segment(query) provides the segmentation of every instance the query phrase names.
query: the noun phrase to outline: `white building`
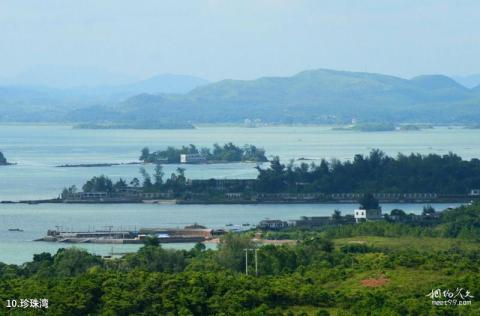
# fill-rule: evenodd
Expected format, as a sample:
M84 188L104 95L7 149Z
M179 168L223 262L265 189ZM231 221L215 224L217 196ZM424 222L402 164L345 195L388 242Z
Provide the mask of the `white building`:
M277 230L288 226L288 223L284 221L280 220L262 220L258 225L257 227L264 229Z
M471 190L469 195L472 196L480 196L480 189L473 189Z
M357 223L362 221L377 220L383 219L382 213L381 209L370 209L366 210L364 209L357 209L355 210L354 211L354 216L355 220Z
M183 163L201 163L206 162L206 158L200 154L181 154L180 157L180 162Z

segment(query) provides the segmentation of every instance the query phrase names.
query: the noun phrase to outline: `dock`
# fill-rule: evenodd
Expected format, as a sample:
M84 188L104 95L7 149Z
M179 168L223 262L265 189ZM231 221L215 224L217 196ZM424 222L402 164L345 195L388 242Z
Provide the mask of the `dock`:
M156 237L160 243L189 243L204 242L213 238L213 230L194 225L193 228L188 226L184 228L142 228L138 230L111 230L79 231L63 231L59 229L52 230L48 230L46 236L34 241L66 243L82 243L105 244L143 244L146 238L152 237Z

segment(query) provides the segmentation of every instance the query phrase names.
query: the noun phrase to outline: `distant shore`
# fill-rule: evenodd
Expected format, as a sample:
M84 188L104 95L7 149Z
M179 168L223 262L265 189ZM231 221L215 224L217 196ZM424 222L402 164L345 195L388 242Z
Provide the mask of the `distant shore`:
M165 130L182 129L195 129L194 125L187 123L156 123L142 122L138 123L132 122L134 123L126 123L106 124L102 124L88 123L73 125L73 129L146 129L150 130L155 129Z
M128 199L118 199L88 200L65 201L60 198L53 198L51 199L25 200L15 201L0 201L0 204L46 204L50 203L79 204L90 204L94 205L99 204L157 204L162 205L166 204L173 205L177 204L180 205L244 205L267 204L352 204L359 202L355 199L349 199L301 200L283 200L279 199L259 200L231 200L227 199L217 200L196 200L174 199L160 199L150 200ZM380 199L379 203L413 204L446 203L469 203L475 199L470 196L453 196L451 197L442 197L434 199L404 199Z
M129 165L139 165L144 163L142 162L128 162L126 163L92 163L72 164L67 164L55 166L55 167L60 168L67 168L86 167L108 167L112 166Z
M0 163L0 166L6 166L17 165L17 163L13 163L7 162L5 163Z

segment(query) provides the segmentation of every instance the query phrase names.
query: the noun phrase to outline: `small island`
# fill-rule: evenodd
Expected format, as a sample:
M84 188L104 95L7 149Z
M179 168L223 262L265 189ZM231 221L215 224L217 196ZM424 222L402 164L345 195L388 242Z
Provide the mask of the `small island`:
M391 123L361 123L353 125L344 127L336 127L332 128L332 130L341 131L350 131L371 132L372 132L395 131L396 129L395 125Z
M244 162L267 162L268 160L265 154L265 150L252 145L245 145L242 147L237 146L232 143L227 143L222 146L214 143L213 148L198 148L194 145L184 146L177 148L169 146L167 149L159 151L151 152L148 147L143 148L139 160L147 163L163 163L167 164L188 163L221 163Z
M333 127L332 130L339 131L349 131L372 132L379 132L400 131L419 131L425 129L433 129L433 126L429 124L401 124L397 126L395 124L386 122L387 123L359 123L352 125L347 126Z
M404 125L400 125L398 128L398 130L403 131L419 131L425 129L431 129L435 128L431 125L429 124L406 124Z
M6 158L3 154L4 153L0 152L0 166L12 165L12 163L9 163Z

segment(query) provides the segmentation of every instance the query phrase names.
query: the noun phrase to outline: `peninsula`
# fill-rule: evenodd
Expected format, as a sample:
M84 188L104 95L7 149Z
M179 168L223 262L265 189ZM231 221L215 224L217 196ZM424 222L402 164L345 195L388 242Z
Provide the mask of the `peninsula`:
M83 167L87 168L94 167L109 167L114 166L131 165L135 165L142 164L142 162L127 162L125 163L91 163L71 164L65 164L56 166L56 167L61 168L72 168Z
M142 180L135 178L128 183L123 178L115 182L104 175L92 178L85 183L80 192L73 186L62 191L62 201L68 203L151 203L210 204L235 203L239 204L258 203L352 203L368 193L373 193L374 197L383 202L429 202L469 202L480 198L480 160L474 159L467 161L452 153L443 156L432 154L427 155L413 154L408 156L400 154L395 158L387 156L379 150L372 150L368 156L356 155L352 161L341 162L334 160L330 162L323 160L318 164L295 163L282 164L278 157L271 160L269 168L256 167L259 173L256 179L186 179L184 168L179 168L166 179L161 164L157 162L152 175L141 167Z

